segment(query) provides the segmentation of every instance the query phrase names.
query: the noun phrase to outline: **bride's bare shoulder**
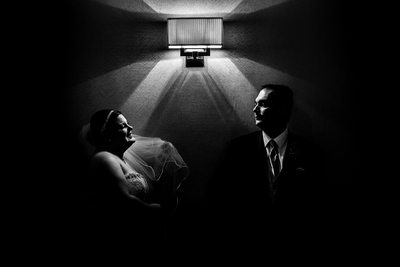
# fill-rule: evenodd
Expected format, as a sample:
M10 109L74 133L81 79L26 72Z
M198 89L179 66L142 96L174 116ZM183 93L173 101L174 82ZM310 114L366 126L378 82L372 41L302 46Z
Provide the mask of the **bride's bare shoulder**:
M118 161L118 157L115 155L109 152L105 151L101 151L94 154L92 158L92 161L96 163L114 163Z

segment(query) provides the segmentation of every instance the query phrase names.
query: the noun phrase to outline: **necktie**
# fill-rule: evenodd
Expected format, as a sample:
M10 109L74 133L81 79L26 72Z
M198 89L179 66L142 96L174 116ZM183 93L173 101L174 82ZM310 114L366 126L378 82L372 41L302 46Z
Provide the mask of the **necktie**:
M270 140L268 144L267 145L269 149L270 153L270 162L272 167L273 175L273 181L274 183L276 179L279 174L280 170L280 162L278 150L278 146L274 140Z

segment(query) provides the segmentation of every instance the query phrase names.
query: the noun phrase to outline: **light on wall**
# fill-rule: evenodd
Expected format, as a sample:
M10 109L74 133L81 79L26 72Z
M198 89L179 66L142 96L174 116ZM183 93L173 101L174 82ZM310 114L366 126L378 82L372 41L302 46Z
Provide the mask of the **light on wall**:
M168 49L180 49L180 55L186 57L186 67L200 67L204 66L204 56L210 56L210 48L222 48L223 32L223 22L222 18L170 18L167 20L168 24Z

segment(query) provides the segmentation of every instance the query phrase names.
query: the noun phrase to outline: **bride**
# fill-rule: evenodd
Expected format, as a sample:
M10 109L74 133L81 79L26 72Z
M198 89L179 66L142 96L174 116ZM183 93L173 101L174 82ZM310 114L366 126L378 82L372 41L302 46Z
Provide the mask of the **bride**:
M86 149L90 155L89 175L93 191L92 203L97 215L97 219L102 222L102 229L118 226L122 223L145 231L136 231L136 236L149 237L148 232L162 226L166 219L176 207L178 201L176 192L182 182L188 175L188 168L176 149L171 143L158 138L138 136L133 134L133 128L121 112L113 109L104 109L96 112L91 116L90 124L85 126L81 133L87 141Z

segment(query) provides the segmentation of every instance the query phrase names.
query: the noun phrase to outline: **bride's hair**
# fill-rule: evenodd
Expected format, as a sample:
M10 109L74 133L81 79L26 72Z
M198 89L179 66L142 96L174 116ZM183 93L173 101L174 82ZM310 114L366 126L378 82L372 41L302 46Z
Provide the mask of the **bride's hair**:
M106 144L112 132L113 126L112 128L113 123L120 114L122 114L120 111L111 109L103 109L98 111L93 114L90 120L90 127L88 132L86 136L87 141L91 144L96 147L102 146Z

